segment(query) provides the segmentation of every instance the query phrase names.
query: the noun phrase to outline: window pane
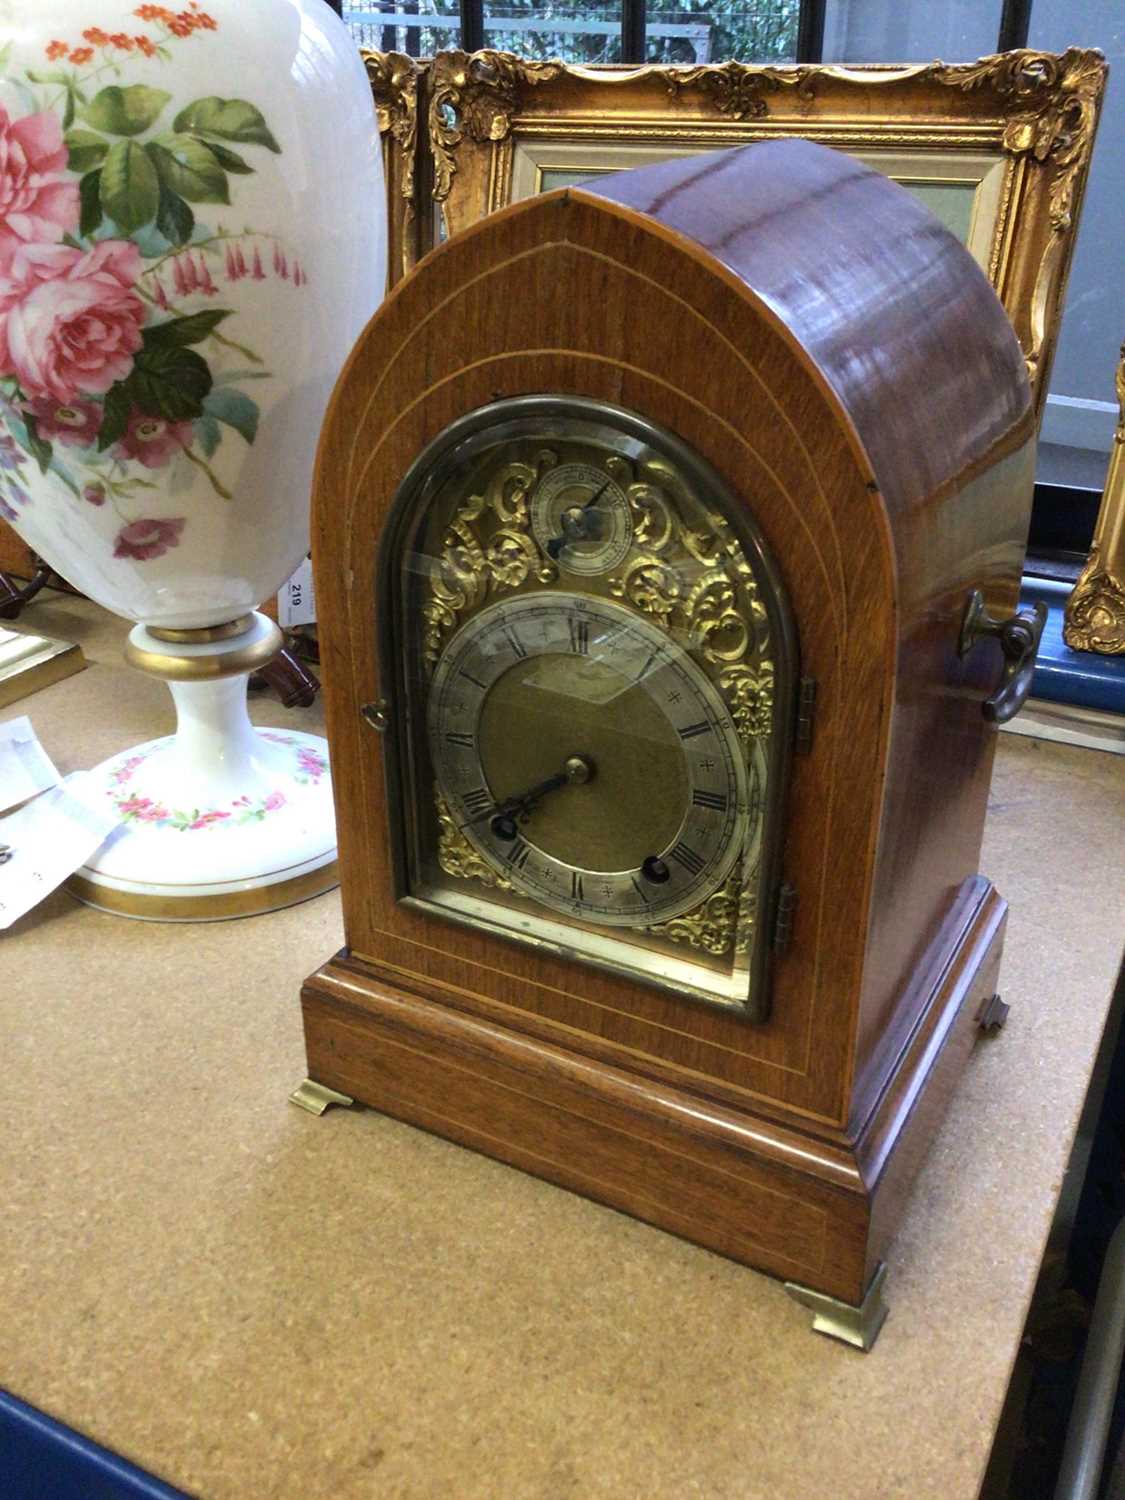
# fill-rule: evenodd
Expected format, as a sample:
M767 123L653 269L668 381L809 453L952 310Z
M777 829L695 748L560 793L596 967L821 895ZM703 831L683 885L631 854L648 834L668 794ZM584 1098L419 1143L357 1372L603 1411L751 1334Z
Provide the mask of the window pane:
M1060 339L1050 380L1052 393L1106 404L1101 412L1069 411L1050 401L1044 418L1044 440L1082 445L1091 440L1108 450L1116 418L1114 376L1120 342L1125 333L1125 252L1123 248L1122 205L1125 193L1125 65L1125 14L1120 0L1042 0L1032 10L1029 46L1058 52L1070 45L1102 49L1110 65L1110 76L1095 145L1068 286ZM1095 438L1088 424L1097 423Z
M554 58L577 63L620 62L622 13L620 0L545 0L484 0L484 47L509 51L527 58Z
M795 57L800 0L678 0L647 0L647 60L665 63L700 63L725 61L733 58L747 62L792 61Z
M925 62L940 58L945 62L968 61L996 51L1003 0L929 0L923 4L909 4L902 0L827 0L823 56L825 61L850 62Z
M399 51L415 57L431 56L442 48L457 48L460 44L460 14L458 0L368 0L362 5L343 5L343 16L359 46L381 51Z

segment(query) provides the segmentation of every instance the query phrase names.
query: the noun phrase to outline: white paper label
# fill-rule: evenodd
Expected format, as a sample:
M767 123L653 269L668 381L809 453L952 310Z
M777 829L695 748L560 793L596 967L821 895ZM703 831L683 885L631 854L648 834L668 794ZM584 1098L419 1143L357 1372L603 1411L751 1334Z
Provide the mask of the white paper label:
M278 594L278 611L280 624L285 627L314 623L316 619L315 597L311 559L307 556Z
M60 775L39 742L29 718L24 716L0 724L0 812L10 808L59 783Z
M9 927L83 865L120 823L119 815L87 772L77 772L15 813L0 820L0 918L0 930Z

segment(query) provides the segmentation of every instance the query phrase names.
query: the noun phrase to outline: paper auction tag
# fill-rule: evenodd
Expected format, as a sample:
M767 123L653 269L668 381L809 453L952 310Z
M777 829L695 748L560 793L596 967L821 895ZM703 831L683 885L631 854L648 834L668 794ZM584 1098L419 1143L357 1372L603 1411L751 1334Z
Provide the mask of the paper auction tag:
M311 558L306 557L296 571L278 593L278 611L279 623L284 627L315 623L316 617L316 606Z
M24 716L0 724L0 812L16 805L59 783L61 779L57 770L40 744L28 717Z
M118 814L87 772L77 772L0 822L0 931L10 926L83 865L120 823Z

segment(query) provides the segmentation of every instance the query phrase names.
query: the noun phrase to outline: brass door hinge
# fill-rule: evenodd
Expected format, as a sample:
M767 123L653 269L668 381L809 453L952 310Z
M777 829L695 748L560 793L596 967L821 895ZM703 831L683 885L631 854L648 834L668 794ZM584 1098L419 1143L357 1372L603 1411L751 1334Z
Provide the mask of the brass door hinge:
M786 882L778 890L776 899L772 939L772 947L775 952L785 952L791 944L795 912L798 900L796 887Z
M817 683L814 677L802 677L799 682L795 739L795 749L797 753L808 754L812 748L817 695Z

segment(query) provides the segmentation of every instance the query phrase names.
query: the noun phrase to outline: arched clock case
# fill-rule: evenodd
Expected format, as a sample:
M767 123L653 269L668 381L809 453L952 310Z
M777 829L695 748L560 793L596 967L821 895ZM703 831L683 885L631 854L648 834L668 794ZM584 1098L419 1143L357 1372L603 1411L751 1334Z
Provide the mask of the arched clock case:
M339 826L346 945L303 988L309 1075L322 1094L358 1099L782 1277L857 1343L878 1330L880 1265L911 1180L994 997L1006 906L977 866L996 724L1026 693L1040 620L1014 614L1030 503L1033 418L1019 348L996 297L959 243L905 192L847 157L788 140L666 163L520 203L449 241L400 284L368 328L341 379L322 439L313 510L322 661Z

